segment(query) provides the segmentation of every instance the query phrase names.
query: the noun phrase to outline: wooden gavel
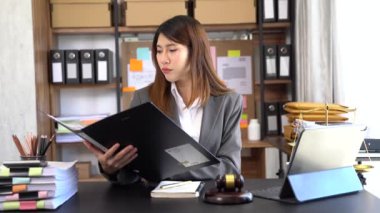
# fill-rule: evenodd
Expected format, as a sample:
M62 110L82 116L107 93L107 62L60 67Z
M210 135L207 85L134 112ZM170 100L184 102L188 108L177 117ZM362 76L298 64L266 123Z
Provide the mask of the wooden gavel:
M220 176L219 174L216 180L216 186L219 192L234 192L238 191L240 192L244 185L244 179L242 175L238 174L227 174Z

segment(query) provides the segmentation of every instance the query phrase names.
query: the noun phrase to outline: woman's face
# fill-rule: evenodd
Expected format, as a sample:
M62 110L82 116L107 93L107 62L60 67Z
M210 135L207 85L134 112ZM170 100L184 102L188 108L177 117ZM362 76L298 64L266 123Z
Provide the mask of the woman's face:
M157 45L157 51L156 58L162 73L163 73L167 81L172 82L186 82L190 80L190 68L188 63L188 59L189 51L187 47L181 44L173 42L166 37L162 34L159 34Z

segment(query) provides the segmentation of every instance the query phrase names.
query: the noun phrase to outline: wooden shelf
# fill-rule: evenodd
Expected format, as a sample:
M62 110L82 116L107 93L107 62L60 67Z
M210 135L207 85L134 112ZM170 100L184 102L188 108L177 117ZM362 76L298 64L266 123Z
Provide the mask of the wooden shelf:
M292 82L292 80L288 79L271 79L269 80L264 80L264 84L266 85L279 84L291 84ZM255 84L256 85L260 85L260 82L256 81Z
M290 22L274 22L272 23L263 23L263 28L266 29L277 29L288 28L292 25L291 24Z
M53 28L52 30L53 34L113 34L115 29L112 27L100 27L98 28ZM258 24L221 24L219 25L204 25L206 31L216 31L214 32L221 31L243 31L245 30L254 32L258 31ZM154 33L158 26L131 27L125 26L119 26L119 33ZM272 23L263 23L263 30L281 30L286 29L290 27L290 22L276 22Z
M102 27L98 28L53 28L52 31L55 34L113 34L114 32L114 28L112 27Z
M264 141L250 141L247 139L242 139L242 148L261 148L272 147L272 145Z
M221 31L241 31L245 30L250 31L256 30L258 28L256 24L224 24L220 25L203 25L206 31L216 31L214 32Z
M130 27L122 26L124 27L119 27L119 32L122 33L154 33L156 30L158 26L139 27Z
M52 88L57 89L74 88L82 89L85 88L91 88L108 89L115 89L116 87L115 83L109 83L105 84L50 84Z
M268 136L266 137L265 137L263 141L264 141L279 149L283 152L289 155L291 154L292 148L292 147L288 145L288 143L283 136Z

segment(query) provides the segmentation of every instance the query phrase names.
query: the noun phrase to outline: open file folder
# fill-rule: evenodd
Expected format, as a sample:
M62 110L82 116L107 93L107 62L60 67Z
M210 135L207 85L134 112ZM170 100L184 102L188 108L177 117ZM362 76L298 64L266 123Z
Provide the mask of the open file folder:
M219 163L218 159L186 133L164 114L154 105L149 102L108 117L84 128L80 129L74 129L53 116L47 114L49 117L92 144L104 152L117 142L121 144L120 149L130 144L134 145L138 150L138 157L129 166L133 169L138 171L141 176L149 180L160 180L191 170Z
M347 124L343 125L326 126L307 128L302 131L300 136L292 153L286 177L283 184L264 189L258 189L253 191L254 196L287 202L303 202L333 196L355 192L362 190L363 188L359 179L353 167L358 152L365 135L365 130L364 126Z

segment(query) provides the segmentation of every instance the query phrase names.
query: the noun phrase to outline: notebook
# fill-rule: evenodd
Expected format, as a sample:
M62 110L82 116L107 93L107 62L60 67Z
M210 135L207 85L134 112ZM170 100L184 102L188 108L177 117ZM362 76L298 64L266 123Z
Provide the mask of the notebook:
M365 128L360 125L336 125L332 126L322 126L303 129L291 155L286 177L283 182L279 182L279 185L252 191L255 196L269 199L295 203L302 202L359 191L363 188L357 175L353 167L357 155L365 135Z
M194 198L199 197L199 194L202 189L204 185L204 182L200 181L161 181L155 188L155 189L151 191L151 197L156 198Z
M129 165L130 169L134 170L147 180L154 181L162 180L184 172L219 163L218 159L179 127L168 117L163 113L152 103L148 102L133 108L121 112L108 117L81 129L75 129L65 124L55 117L48 114L47 115L52 119L89 142L101 150L105 151L117 142L121 144L120 150L130 143L138 149L138 157Z

